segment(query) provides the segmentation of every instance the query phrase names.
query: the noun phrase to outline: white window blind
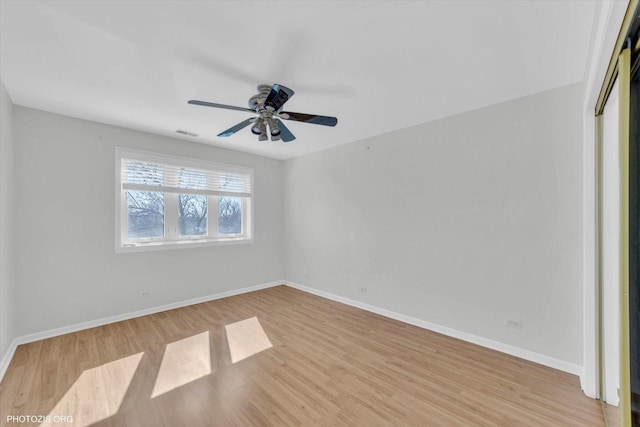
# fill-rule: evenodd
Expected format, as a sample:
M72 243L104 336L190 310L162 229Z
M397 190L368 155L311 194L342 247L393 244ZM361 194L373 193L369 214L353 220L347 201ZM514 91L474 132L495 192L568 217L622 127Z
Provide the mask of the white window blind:
M250 172L244 172L234 171L229 168L212 164L212 168L195 168L167 163L158 163L138 160L134 158L122 158L121 173L122 190L141 191L146 191L187 194L198 194L214 196L241 197L252 197L252 181Z

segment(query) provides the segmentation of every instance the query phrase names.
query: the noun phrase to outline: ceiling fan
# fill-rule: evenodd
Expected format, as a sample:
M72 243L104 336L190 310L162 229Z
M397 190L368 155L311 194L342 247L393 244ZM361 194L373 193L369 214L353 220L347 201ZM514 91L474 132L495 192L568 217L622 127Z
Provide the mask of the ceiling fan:
M259 135L259 141L268 141L268 131L272 141L281 141L288 142L293 141L295 137L280 119L334 127L337 123L337 118L333 117L301 113L282 111L284 104L294 95L294 91L284 86L276 84L272 85L261 84L257 87L258 93L249 99L249 108L240 107L189 99L189 104L256 113L259 116L247 119L218 134L217 137L228 137L253 123L251 130L253 134Z

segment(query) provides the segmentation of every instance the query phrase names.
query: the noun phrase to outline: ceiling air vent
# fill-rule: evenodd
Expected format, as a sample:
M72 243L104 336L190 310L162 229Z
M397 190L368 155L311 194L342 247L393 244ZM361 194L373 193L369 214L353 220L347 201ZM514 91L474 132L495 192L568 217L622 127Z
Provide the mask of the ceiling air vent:
M198 134L197 134L183 130L180 130L180 129L176 131L177 133L193 137L198 137Z

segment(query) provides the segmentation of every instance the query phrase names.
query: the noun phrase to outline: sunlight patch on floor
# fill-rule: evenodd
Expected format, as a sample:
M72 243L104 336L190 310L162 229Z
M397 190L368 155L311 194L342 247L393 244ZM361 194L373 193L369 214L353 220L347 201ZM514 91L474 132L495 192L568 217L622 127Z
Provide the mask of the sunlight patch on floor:
M84 371L51 411L49 415L53 423L41 423L41 427L53 425L54 416L73 416L73 426L87 426L110 417L117 413L143 355L142 352L101 365Z
M267 349L272 347L271 343L257 318L253 317L242 321L231 324L225 326L231 357L232 363L236 363Z
M179 387L201 378L212 373L211 364L209 332L207 331L169 344L167 344L151 396L153 398Z

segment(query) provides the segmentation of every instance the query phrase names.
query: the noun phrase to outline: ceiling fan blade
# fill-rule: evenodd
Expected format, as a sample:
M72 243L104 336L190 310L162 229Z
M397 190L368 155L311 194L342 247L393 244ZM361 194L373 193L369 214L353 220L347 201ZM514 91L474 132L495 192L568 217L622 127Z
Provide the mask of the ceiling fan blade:
M251 109L247 108L233 106L202 101L194 100L190 100L189 99L188 104L204 106L220 108L241 111L255 113L255 111Z
M287 87L276 84L275 83L272 87L270 92L265 101L265 105L270 106L275 110L273 111L279 111L289 99L293 96L295 92Z
M282 112L278 114L280 118L287 120L297 121L326 126L336 126L337 122L337 118L328 116L324 116L292 112Z
M284 124L281 120L277 119L276 120L277 123L280 128L281 133L280 134L281 139L285 142L289 142L295 140L296 138Z
M237 132L238 131L244 128L254 122L257 118L249 118L222 132L217 135L219 137L227 137L231 136Z

